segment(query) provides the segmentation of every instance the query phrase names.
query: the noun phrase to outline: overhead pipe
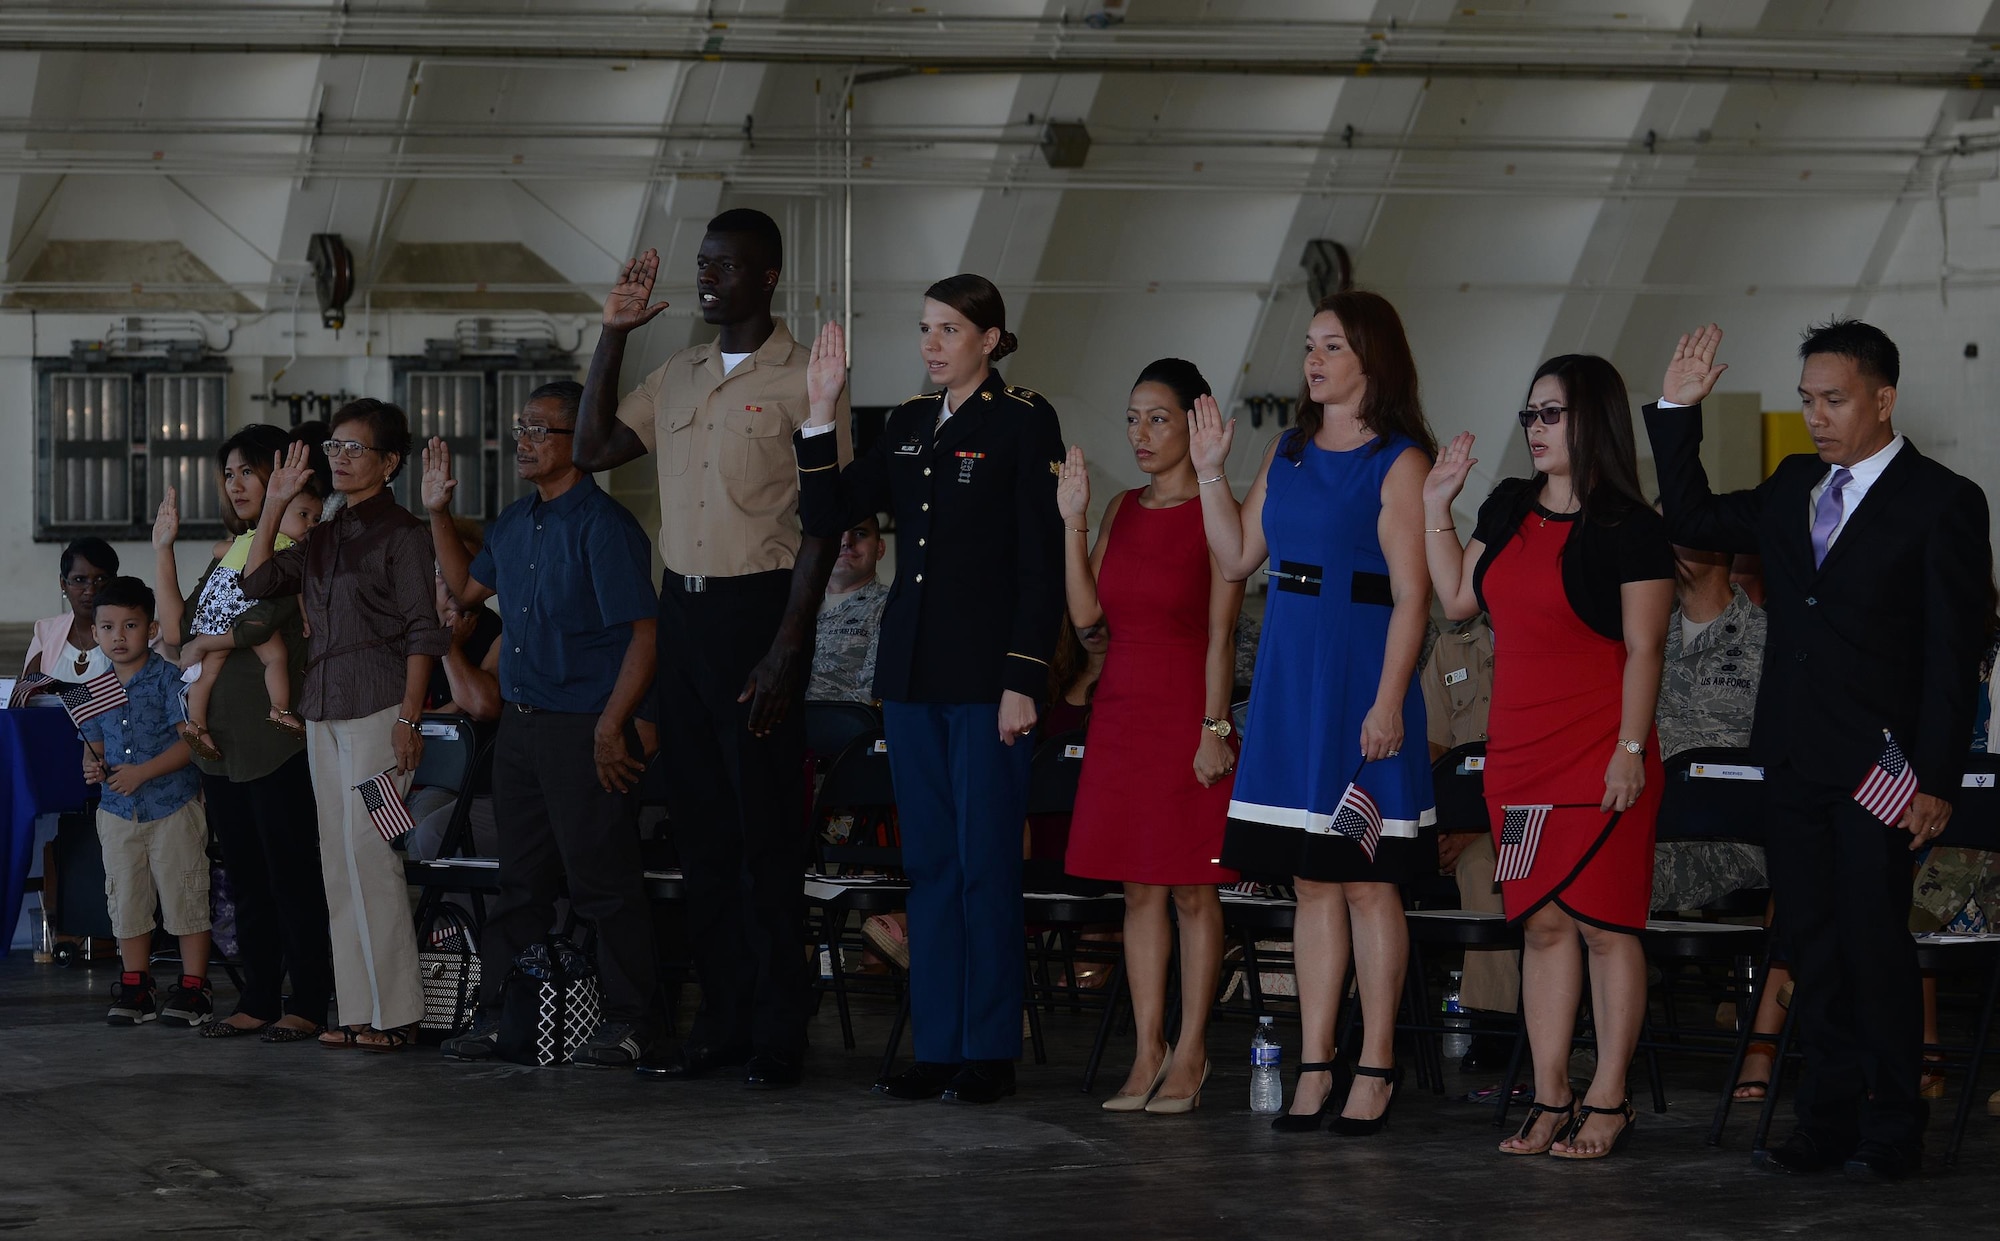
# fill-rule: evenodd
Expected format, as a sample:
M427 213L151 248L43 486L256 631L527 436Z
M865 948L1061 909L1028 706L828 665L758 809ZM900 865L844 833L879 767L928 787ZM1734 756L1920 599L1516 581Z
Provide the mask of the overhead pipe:
M0 51L139 54L386 55L471 62L688 61L859 66L876 73L1174 73L1559 79L1981 89L1996 64L1991 43L1975 34L1937 35L1887 31L1781 31L1751 28L1661 27L1627 19L1593 23L1483 13L1452 22L1386 22L1267 20L1130 21L1099 31L1058 18L748 15L721 20L603 8L538 12L303 5L93 5L14 6L0 11Z

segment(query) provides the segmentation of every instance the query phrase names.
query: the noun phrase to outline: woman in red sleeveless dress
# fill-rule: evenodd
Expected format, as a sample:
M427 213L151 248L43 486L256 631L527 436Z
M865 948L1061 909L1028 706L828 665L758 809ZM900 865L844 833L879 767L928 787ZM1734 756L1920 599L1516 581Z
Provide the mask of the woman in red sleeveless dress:
M1235 753L1230 737L1229 700L1234 674L1234 633L1243 587L1224 581L1207 548L1195 470L1189 457L1189 411L1210 386L1190 362L1167 358L1146 367L1132 391L1127 416L1128 439L1149 486L1119 495L1107 507L1095 548L1087 551L1088 474L1081 450L1073 447L1061 473L1057 500L1066 526L1068 616L1080 628L1105 624L1111 643L1096 693L1064 868L1074 876L1123 882L1126 899L1124 945L1138 1048L1130 1076L1105 1110L1180 1113L1196 1108L1209 1069L1204 1031L1221 961L1223 932L1217 885L1237 878L1218 863L1231 795ZM1179 1041L1170 1049L1164 1038L1164 1010L1172 943L1168 900L1179 917L1182 1011Z
M1675 569L1664 522L1644 501L1637 481L1631 414L1624 384L1609 361L1565 354L1539 368L1520 418L1537 471L1531 478L1502 480L1482 507L1469 546L1458 545L1450 507L1470 471L1472 435L1460 434L1439 460L1425 486L1427 560L1444 612L1455 621L1488 610L1496 647L1485 781L1507 917L1524 928L1523 999L1535 1072L1536 1101L1519 1133L1499 1146L1504 1154L1596 1159L1612 1153L1634 1123L1625 1081L1646 1005L1646 967L1638 938L1650 906L1655 816L1663 780L1653 725ZM1587 954L1597 1042L1596 1074L1581 1101L1572 1097L1567 1070Z

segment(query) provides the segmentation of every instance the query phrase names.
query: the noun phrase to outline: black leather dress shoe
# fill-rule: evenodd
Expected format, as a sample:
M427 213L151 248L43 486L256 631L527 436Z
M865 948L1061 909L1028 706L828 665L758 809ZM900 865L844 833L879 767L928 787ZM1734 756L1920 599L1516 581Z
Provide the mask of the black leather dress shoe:
M1802 1129L1796 1131L1780 1146L1753 1152L1755 1162L1774 1172L1801 1175L1816 1173L1842 1164L1854 1150L1853 1142L1839 1142L1825 1136Z
M1921 1153L1878 1141L1865 1141L1844 1162L1844 1172L1847 1180L1865 1183L1894 1182L1902 1181L1918 1174L1921 1168Z
M976 1061L965 1064L945 1087L941 1097L948 1102L975 1104L990 1104L1015 1093L1016 1086L1014 1064L1010 1061Z
M770 1090L787 1088L798 1085L802 1076L802 1067L799 1059L766 1052L760 1052L751 1056L746 1065L744 1085L750 1089Z
M698 1079L718 1069L745 1065L752 1058L748 1049L714 1048L685 1044L663 1058L642 1057L635 1065L635 1071L641 1075L686 1080Z
M897 1074L879 1079L873 1085L871 1092L895 1099L909 1101L925 1100L938 1097L957 1076L964 1066L957 1064L945 1064L919 1061Z

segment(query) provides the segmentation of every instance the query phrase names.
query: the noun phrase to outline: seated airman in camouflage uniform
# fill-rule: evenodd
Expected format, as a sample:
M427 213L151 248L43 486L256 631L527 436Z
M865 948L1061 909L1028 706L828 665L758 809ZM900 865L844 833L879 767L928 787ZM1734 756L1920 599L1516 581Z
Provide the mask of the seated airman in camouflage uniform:
M1742 748L1749 744L1765 645L1766 617L1741 587L1730 583L1731 556L1675 547L1679 584L1677 608L1669 623L1656 719L1662 758L1699 747ZM1736 841L1661 842L1656 850L1653 908L1658 911L1697 909L1736 891L1767 887L1763 849Z
M872 702L877 636L890 588L876 578L876 569L886 549L876 516L867 516L843 533L838 554L817 619L815 650L807 699Z

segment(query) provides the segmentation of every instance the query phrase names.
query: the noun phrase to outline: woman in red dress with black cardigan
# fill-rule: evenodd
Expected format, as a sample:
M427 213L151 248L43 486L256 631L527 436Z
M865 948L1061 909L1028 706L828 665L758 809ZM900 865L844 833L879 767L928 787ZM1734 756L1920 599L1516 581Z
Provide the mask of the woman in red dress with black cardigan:
M1112 498L1092 549L1086 522L1090 486L1081 448L1072 448L1060 474L1057 498L1065 530L1068 619L1080 628L1109 626L1110 645L1094 698L1093 719L1068 841L1066 869L1071 875L1123 882L1126 904L1123 943L1132 995L1137 1054L1125 1086L1102 1105L1105 1110L1181 1114L1197 1108L1209 1068L1204 1032L1223 952L1222 912L1216 886L1237 877L1218 863L1229 810L1235 760L1228 704L1234 678L1234 632L1244 587L1224 579L1206 541L1196 472L1189 455L1190 413L1211 387L1192 363L1162 358L1143 369L1131 393L1126 416L1127 438L1149 485ZM1177 913L1181 953L1181 1023L1176 1046L1164 1041L1164 1014L1173 931L1167 914L1170 899Z
M1637 480L1631 410L1622 378L1604 358L1564 354L1539 368L1520 416L1536 471L1530 478L1503 480L1481 507L1471 543L1460 548L1450 509L1473 464L1471 434L1457 435L1424 485L1427 561L1444 613L1454 621L1488 610L1496 644L1485 787L1497 840L1506 915L1524 927L1523 999L1534 1066L1536 1101L1519 1133L1500 1144L1501 1153L1595 1160L1613 1152L1634 1122L1625 1082L1646 1005L1646 968L1638 937L1650 906L1654 825L1662 778L1653 726L1675 568L1664 522L1645 502ZM1579 1108L1567 1072L1585 962L1579 940L1588 956L1597 1044L1597 1070Z

